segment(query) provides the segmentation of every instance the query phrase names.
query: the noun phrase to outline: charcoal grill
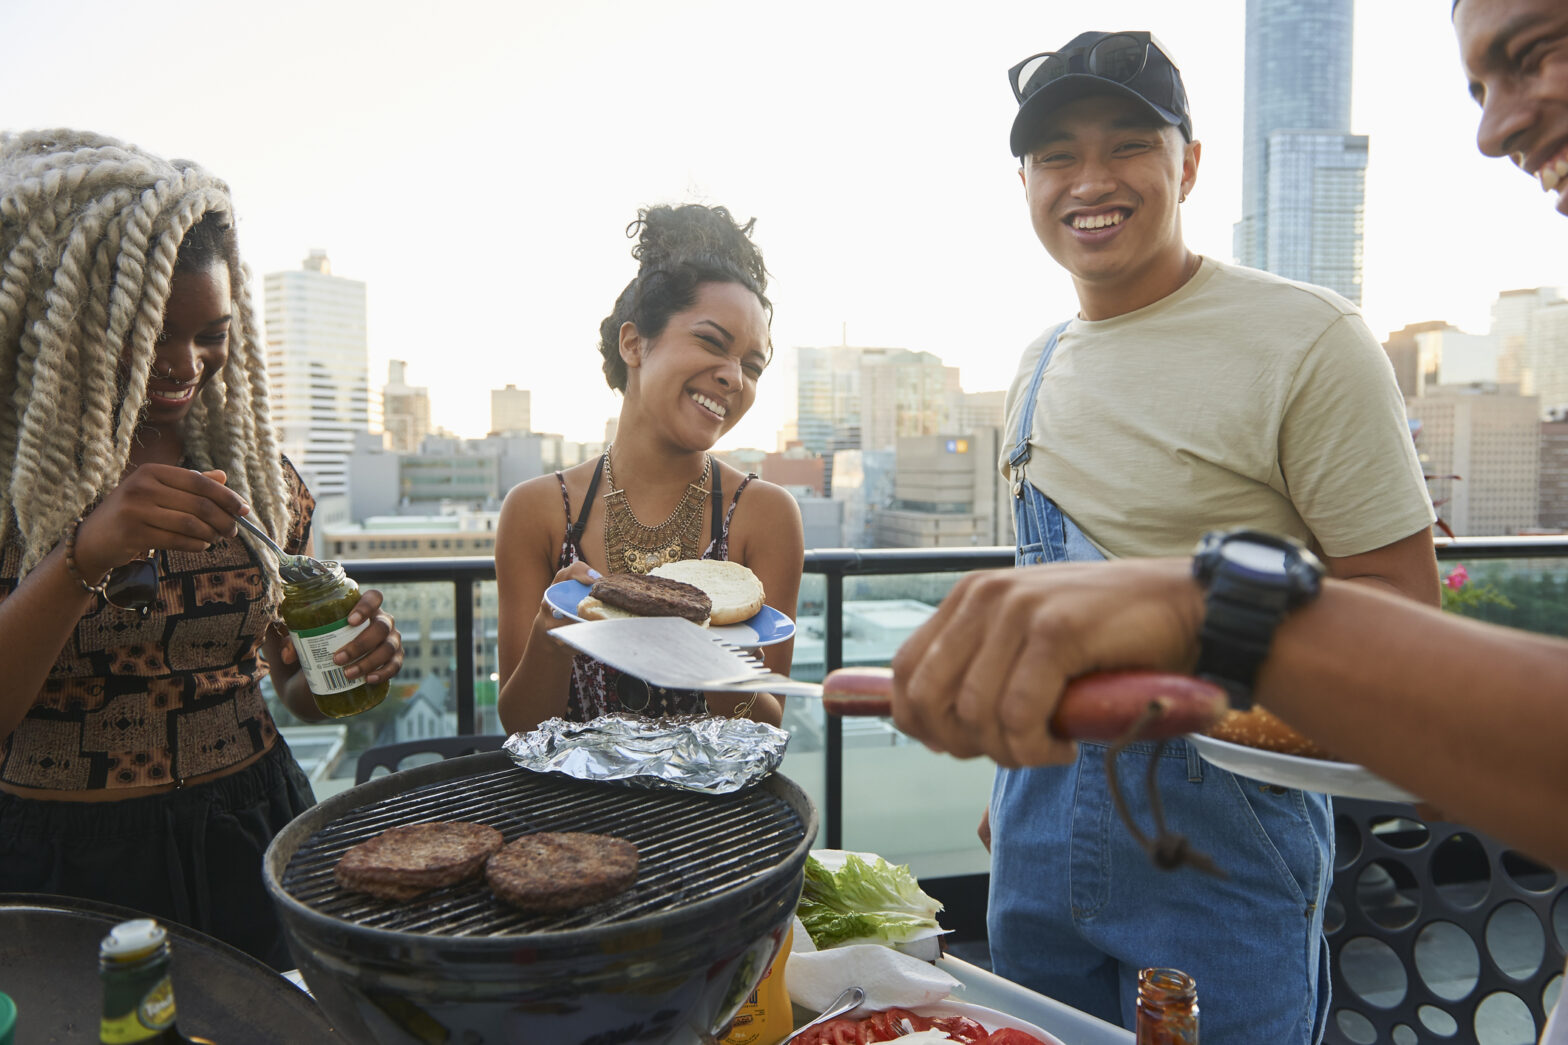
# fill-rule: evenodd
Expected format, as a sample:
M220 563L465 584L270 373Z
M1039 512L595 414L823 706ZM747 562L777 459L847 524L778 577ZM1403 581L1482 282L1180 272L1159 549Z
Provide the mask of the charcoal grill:
M297 818L274 840L265 857L266 877L301 972L341 1035L364 1043L533 1042L566 1045L709 1042L722 1035L740 1004L755 988L783 938L799 898L805 858L817 831L815 810L799 787L775 774L749 790L724 796L635 789L535 773L515 767L504 752L485 752L385 776L329 799ZM526 913L505 905L479 880L440 889L412 902L386 901L342 890L332 876L342 852L390 827L434 820L466 820L490 824L510 840L535 831L587 831L614 835L638 845L640 870L633 888L614 898L570 913Z

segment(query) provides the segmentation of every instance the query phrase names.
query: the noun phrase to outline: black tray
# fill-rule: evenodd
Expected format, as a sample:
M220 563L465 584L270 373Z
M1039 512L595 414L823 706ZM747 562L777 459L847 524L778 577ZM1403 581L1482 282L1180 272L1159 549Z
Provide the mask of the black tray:
M51 895L0 893L0 989L18 1004L15 1045L43 1045L47 1043L98 1043L102 993L98 971L98 944L116 923L145 915L113 905ZM176 924L164 922L170 941L178 1023L183 1033L213 1038L218 1042L241 1041L263 1045L308 1045L341 1041L310 997L266 965L223 942Z

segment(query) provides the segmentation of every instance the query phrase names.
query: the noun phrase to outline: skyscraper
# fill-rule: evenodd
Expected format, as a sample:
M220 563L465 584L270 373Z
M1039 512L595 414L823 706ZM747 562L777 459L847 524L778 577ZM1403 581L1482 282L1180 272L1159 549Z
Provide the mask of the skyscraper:
M528 390L519 389L513 384L508 383L503 389L492 389L490 394L491 402L491 419L490 430L491 434L516 433L526 433L531 431L531 396Z
M356 433L381 429L381 405L372 398L369 374L365 283L333 275L325 251L312 250L300 270L271 273L264 277L267 360L271 390L272 415L284 449L318 498L347 493L347 464Z
M1518 395L1513 386L1488 382L1465 385L1441 385L1428 388L1423 396L1407 400L1408 415L1422 425L1418 441L1426 472L1434 476L1428 485L1439 514L1458 536L1512 535L1536 527L1539 503L1541 431L1536 398Z
M402 360L389 360L389 379L383 388L384 422L391 449L408 453L418 452L422 439L431 432L431 415L428 388L421 386L411 386L406 383L406 362Z
M1362 240L1367 136L1349 134L1353 19L1353 0L1247 0L1242 217L1234 228L1234 250L1239 263L1324 286L1359 304L1362 292Z
M860 448L860 385L861 349L844 346L820 348L799 348L797 371L797 427L799 440L809 451L826 454L838 449Z
M949 404L961 396L958 368L947 366L935 354L895 348L830 347L798 349L797 422L800 442L810 451L825 454L844 449L892 450L900 436L929 435L941 431L948 421Z
M1568 303L1554 287L1502 291L1493 307L1492 333L1499 345L1498 380L1518 383L1523 394L1537 396L1543 419L1568 410Z

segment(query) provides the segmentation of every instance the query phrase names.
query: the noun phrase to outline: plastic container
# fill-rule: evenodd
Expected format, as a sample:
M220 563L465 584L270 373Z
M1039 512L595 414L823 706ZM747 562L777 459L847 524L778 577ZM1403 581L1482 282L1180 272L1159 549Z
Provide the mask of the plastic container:
M341 667L333 663L332 655L370 625L368 620L350 626L346 619L360 598L359 588L336 561L325 561L326 573L294 583L285 583L280 613L288 630L308 686L320 711L329 717L342 718L361 713L378 705L387 695L390 683L385 680L368 686L360 678L348 678Z
M0 993L0 1045L13 1045L15 1028L17 1017L17 1007L11 998L4 993Z

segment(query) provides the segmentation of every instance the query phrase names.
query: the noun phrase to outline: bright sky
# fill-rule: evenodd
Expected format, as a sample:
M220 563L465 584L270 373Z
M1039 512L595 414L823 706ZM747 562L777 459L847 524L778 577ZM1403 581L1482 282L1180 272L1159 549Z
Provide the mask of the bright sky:
M776 357L753 409L723 445L773 448L777 427L794 412L793 347L848 343L930 350L959 368L966 391L1004 388L1027 340L1076 308L1070 283L1032 236L1006 137L1015 108L1004 70L1025 55L1059 46L1083 29L1152 29L1182 67L1203 152L1198 186L1183 210L1189 245L1227 261L1240 204L1244 0L915 4L902 0L801 0L765 5L719 0L273 0L263 3L168 0L154 8L121 0L0 0L0 27L11 44L0 67L1 128L78 125L201 162L230 181L239 207L241 247L255 273L296 268L311 247L327 249L336 273L368 283L372 384L384 383L388 358L407 359L409 383L430 387L435 423L471 436L488 427L489 390L509 382L532 390L534 428L593 441L619 406L598 371L597 325L635 269L622 231L643 203L700 200L752 217L771 272ZM1379 338L1407 323L1442 318L1483 333L1499 289L1568 284L1568 227L1531 178L1474 150L1476 114L1459 71L1446 0L1359 0L1352 131L1372 137L1367 186L1364 311Z

